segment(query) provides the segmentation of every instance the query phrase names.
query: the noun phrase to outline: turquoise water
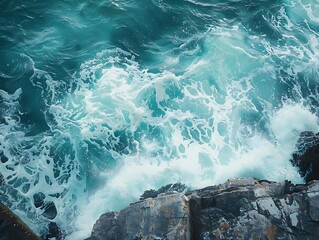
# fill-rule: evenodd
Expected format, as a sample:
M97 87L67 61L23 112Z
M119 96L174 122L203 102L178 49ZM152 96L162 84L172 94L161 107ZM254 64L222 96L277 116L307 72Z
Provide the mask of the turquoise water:
M307 130L318 132L319 32L319 2L315 0L267 1L168 0L112 1L11 1L1 0L0 5L0 169L1 175L0 200L9 206L39 234L45 234L49 221L56 222L69 239L83 239L89 235L93 224L100 214L110 210L118 210L135 200L145 189L156 188L171 182L182 182L193 189L219 183L233 177L249 176L279 181L288 179L294 182L303 182L296 168L289 161L300 132Z

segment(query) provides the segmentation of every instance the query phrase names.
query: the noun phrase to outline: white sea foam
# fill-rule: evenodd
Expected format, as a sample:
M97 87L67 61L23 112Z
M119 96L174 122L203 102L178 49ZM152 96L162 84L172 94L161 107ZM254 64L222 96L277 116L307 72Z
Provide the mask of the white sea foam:
M83 63L79 72L74 74L68 91L62 100L58 93L62 83L56 81L46 72L35 69L30 80L34 87L41 89L45 102L44 116L50 130L29 137L24 131L26 127L21 123L20 102L23 91L20 87L13 94L0 90L4 124L0 125L0 149L9 160L0 165L0 170L9 187L13 185L16 192L12 193L11 188L2 190L13 204L12 208L38 232L44 229L47 220L42 216L44 210L33 206L33 195L42 191L46 196L46 201L53 201L59 213L54 220L59 224L70 240L87 238L96 219L105 211L117 211L136 200L145 189L156 188L169 183L181 182L192 188L198 188L220 183L232 177L255 177L278 181L288 179L296 183L304 182L289 160L301 131L318 132L317 104L318 100L318 35L313 27L317 20L315 7L295 1L289 5L281 8L271 21L271 26L276 30L280 29L286 41L275 44L264 35L255 34L242 23L234 21L226 27L222 20L220 25L210 27L208 31L196 37L200 43L193 36L177 47L180 55L176 56L170 50L157 57L159 67L156 74L139 64L132 54L118 48L106 50L97 54L95 58ZM194 47L189 49L188 45L195 41ZM299 24L305 24L308 28L300 28ZM28 212L28 216L23 216L22 212ZM198 4L209 7L205 2Z
M291 154L295 149L295 144L302 131L318 131L317 117L300 103L283 103L277 111L269 107L270 102L264 105L267 132L260 131L259 127L255 125L250 126L240 121L242 112L250 112L255 113L259 111L254 104L248 94L255 89L250 85L252 79L263 73L262 69L265 65L254 64L255 72L251 73L248 66L249 62L241 61L243 69L237 71L243 73L244 77L238 81L231 84L223 83L224 89L221 93L203 79L196 84L196 77L202 76L199 72L214 60L210 57L192 64L184 75L177 77L172 72L165 72L157 74L149 74L141 69L135 64L129 68L111 68L103 71L104 75L96 82L97 86L93 92L78 92L77 94L91 97L84 97L86 106L91 110L79 123L84 124L80 129L86 129L85 124L93 124L98 131L95 136L89 128L81 134L88 134L92 137L100 137L103 130L100 114L104 114L101 109L116 105L116 110L108 109L113 113L108 119L108 124L114 129L125 127L134 133L142 123L157 127L161 130L151 137L145 132L143 137L135 140L138 144L137 150L128 155L117 155L117 166L112 169L106 169L100 173L101 187L86 201L84 210L80 212L75 222L77 230L68 239L76 239L86 236L101 212L119 210L138 198L145 189L154 188L173 182L182 182L193 188L198 188L213 184L217 184L233 177L255 177L278 181L288 179L296 183L303 181L297 170L289 161ZM155 101L165 113L162 117L152 116L151 111L145 101L140 101L150 89L156 93ZM177 108L161 105L169 98L168 87L173 85L183 93L183 97L174 99L174 104L178 104ZM121 85L120 89L115 85L118 81ZM95 96L100 96L104 96L97 101ZM238 52L244 52L240 49L235 48ZM187 78L195 78L189 82ZM224 72L231 72L228 68ZM136 76L133 79L127 76Z
M315 42L307 48L297 41L291 46L275 47L263 39L251 37L251 41L257 41L269 54L261 56L257 49L247 47L241 25L227 30L215 28L206 37L205 41L207 52L202 58L193 60L182 75L177 76L172 72L166 71L156 74L151 74L141 68L134 60L122 67L102 67L103 76L95 82L96 88L85 97L85 105L89 107L88 115L79 121L83 125L93 123L101 133L103 121L100 114L113 113L103 117L112 128L125 128L135 132L142 123L156 128L156 132L145 132L139 139L135 139L136 150L127 155L117 155L117 166L112 169L105 169L101 174L100 179L102 183L97 191L87 199L86 206L75 221L76 230L69 238L74 239L86 237L101 212L119 210L138 198L145 189L156 188L172 182L182 182L193 188L198 188L220 183L232 177L254 177L277 181L288 179L295 183L304 182L297 170L289 160L301 131L318 131L318 120L312 109L304 107L308 100L303 98L298 83L294 81L295 100L288 101L276 84L285 79L279 79L273 60L274 55L280 58L296 57L303 66L310 66L313 58L317 51L309 52ZM298 72L303 72L299 64L292 64L293 70L289 73L293 82ZM287 15L283 9L280 14L287 21L282 27L290 30L293 23L287 20ZM153 94L158 109L153 109L149 101ZM164 112L161 116L151 114L160 110ZM176 65L176 61L166 61L167 65ZM113 63L124 60L119 58L112 58ZM172 98L172 87L177 95ZM260 116L248 120L250 115ZM91 130L84 133L93 136Z
M275 136L274 142L262 136L254 136L249 140L247 152L233 152L235 158L231 159L227 164L220 163L216 158L217 152L207 146L192 142L186 141L179 137L181 133L175 133L173 139L172 144L182 146L184 150L182 156L168 161L159 161L159 159L153 159L148 156L123 157L118 168L110 173L105 172L105 185L98 190L89 200L84 209L75 221L77 228L81 230L70 236L70 239L75 239L88 233L101 212L112 211L118 211L132 202L137 200L139 196L145 189L156 188L169 183L176 182L182 182L193 188L197 188L204 187L209 185L221 183L232 177L257 177L263 179L278 181L283 181L288 179L296 183L304 182L296 168L292 166L289 161L290 155L301 131L318 131L317 119L311 112L299 105L287 105L274 114L271 120L271 129ZM151 152L157 146L153 146L148 148ZM291 118L291 115L295 116L300 115L296 118Z

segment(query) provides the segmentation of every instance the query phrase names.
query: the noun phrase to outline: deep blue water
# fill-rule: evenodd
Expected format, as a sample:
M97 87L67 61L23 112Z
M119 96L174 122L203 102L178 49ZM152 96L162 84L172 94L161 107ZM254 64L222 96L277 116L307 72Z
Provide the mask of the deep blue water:
M95 0L19 1L0 0L0 174L0 199L40 234L45 233L49 221L56 222L69 239L83 239L89 235L92 225L99 215L109 210L117 210L136 200L145 189L156 188L171 182L182 182L193 188L220 183L232 177L250 176L279 181L287 179L297 182L304 181L289 161L300 132L307 130L318 132L319 32L319 2L315 0L225 0L129 0L99 1Z

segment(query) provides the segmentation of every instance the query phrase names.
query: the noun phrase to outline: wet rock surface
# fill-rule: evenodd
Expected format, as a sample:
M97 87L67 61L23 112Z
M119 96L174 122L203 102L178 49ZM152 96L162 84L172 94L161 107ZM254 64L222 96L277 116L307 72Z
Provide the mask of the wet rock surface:
M302 185L294 186L290 182L278 183L263 181L259 181L252 179L234 179L216 187L208 188L192 192L190 196L191 226L193 239L319 239L319 222L314 220L317 216L318 209L316 205L319 194L319 182L313 182L308 185ZM316 215L313 219L311 215ZM289 188L289 192L285 191Z
M300 137L297 143L297 150L293 155L291 161L295 167L297 166L302 177L304 177L306 181L319 180L319 133L315 133L308 131L300 133Z
M152 189L144 191L145 192L141 195L140 200L143 200L149 198L154 198L161 194L171 192L175 192L173 191L180 192L186 192L187 188L186 185L180 183L176 183L174 184L169 184L160 188L157 190Z
M172 193L159 195L155 198L150 198L133 204L129 207L124 209L118 213L112 212L103 214L95 224L90 238L91 240L106 239L112 240L121 239L121 240L128 239L132 240L151 239L190 239L189 237L188 208L186 199L182 193L174 192Z
M319 239L319 181L313 181L303 185L294 185L287 181L282 183L257 180L252 178L232 179L223 184L202 189L181 193L175 191L162 193L153 198L147 198L131 205L118 213L114 212L103 214L93 227L92 236L88 239L95 240L103 239L116 240L136 240L165 239L169 240L192 239L272 239L310 239Z
M33 233L28 226L24 224L19 217L18 217L10 210L7 207L0 203L0 240L40 240L40 238Z

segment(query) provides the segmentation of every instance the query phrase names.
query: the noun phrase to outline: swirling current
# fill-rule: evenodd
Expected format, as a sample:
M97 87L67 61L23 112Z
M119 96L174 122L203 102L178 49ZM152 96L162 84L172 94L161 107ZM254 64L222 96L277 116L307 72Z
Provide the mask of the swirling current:
M145 189L156 188L172 182L181 182L193 189L219 183L233 177L254 177L279 181L287 179L296 183L304 181L290 159L300 133L306 131L318 132L319 80L319 1L314 0L101 0L13 1L1 0L0 5L0 184L0 200L12 209L38 234L46 234L48 222L56 222L68 239L83 239L89 236L94 222L104 212L119 209L136 200Z

